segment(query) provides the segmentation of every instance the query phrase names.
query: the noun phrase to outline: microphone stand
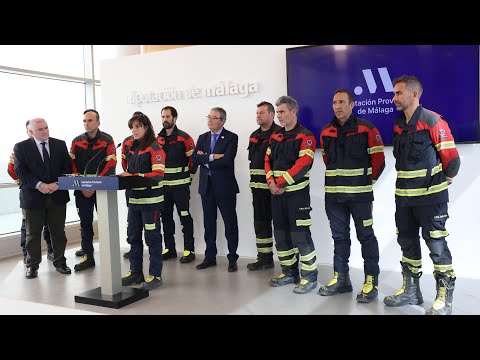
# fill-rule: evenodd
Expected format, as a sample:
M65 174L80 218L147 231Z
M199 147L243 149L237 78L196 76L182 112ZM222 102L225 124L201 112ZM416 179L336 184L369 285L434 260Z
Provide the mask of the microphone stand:
M109 145L107 144L106 144L88 161L85 167L83 176L86 176L88 166L103 150L104 149Z
M96 170L95 176L98 176L99 170L101 165L107 160L109 156L116 152L116 150L123 144L119 143L107 156L103 159L102 160L99 164Z

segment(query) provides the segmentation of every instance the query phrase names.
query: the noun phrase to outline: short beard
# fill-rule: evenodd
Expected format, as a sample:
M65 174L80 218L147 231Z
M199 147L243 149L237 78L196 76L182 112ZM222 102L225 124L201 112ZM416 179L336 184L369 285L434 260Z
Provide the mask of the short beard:
M172 123L165 122L162 124L164 129L169 129L173 127L175 125Z

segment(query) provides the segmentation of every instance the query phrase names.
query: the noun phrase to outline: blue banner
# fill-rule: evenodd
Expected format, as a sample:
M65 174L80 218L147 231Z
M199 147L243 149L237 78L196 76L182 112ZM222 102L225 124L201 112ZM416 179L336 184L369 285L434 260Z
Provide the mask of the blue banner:
M334 115L332 104L335 89L344 88L355 94L354 114L371 122L378 128L386 145L391 145L393 137L393 119L399 114L393 103L393 79L402 75L415 75L424 85L424 92L419 101L423 107L439 113L448 123L456 142L479 142L479 45L348 45L342 46L323 45L286 49L287 66L288 94L297 100L300 108L298 117L301 123L312 131L316 137L319 146L319 134L324 125L333 119Z

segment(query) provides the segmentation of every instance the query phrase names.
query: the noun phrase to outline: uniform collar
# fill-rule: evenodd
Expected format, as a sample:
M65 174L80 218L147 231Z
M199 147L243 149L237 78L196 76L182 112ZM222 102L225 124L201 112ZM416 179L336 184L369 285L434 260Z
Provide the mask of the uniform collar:
M169 137L173 135L177 135L178 131L178 129L176 125L174 125L173 129L171 134L169 135L166 134L166 129L163 128L158 134L158 136L167 137Z
M269 138L273 132L273 130L275 127L276 123L274 122L273 121L270 127L270 128L264 131L262 129L260 125L256 132L256 137L261 138Z
M397 123L401 128L408 127L416 128L416 126L422 112L423 108L421 104L419 104L419 105L414 112L408 124L406 122L406 117L404 113L403 112L397 117L396 121Z

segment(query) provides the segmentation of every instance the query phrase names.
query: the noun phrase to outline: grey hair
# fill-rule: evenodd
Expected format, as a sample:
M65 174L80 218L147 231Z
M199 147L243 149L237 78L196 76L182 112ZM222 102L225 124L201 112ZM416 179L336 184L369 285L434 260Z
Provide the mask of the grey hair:
M418 93L419 100L423 92L423 86L420 80L414 76L410 75L403 75L399 77L398 77L393 80L393 86L394 86L399 83L405 83L408 89L411 90L416 90Z
M292 97L288 96L280 96L276 102L276 106L278 106L282 104L285 104L289 110L293 110L294 109L298 110L299 106L297 101Z
M226 112L223 108L219 107L218 107L211 108L211 111L218 111L220 114L220 119L225 120L226 120L227 116Z

